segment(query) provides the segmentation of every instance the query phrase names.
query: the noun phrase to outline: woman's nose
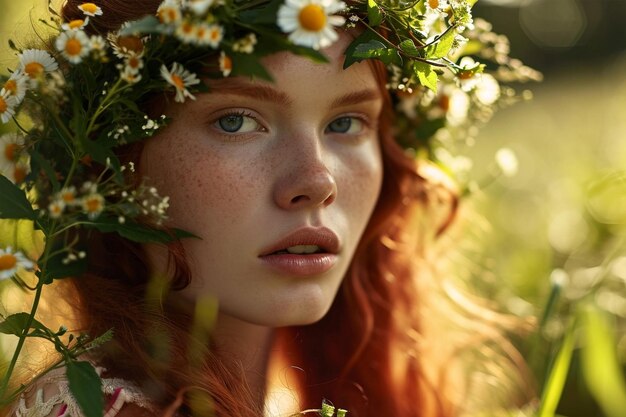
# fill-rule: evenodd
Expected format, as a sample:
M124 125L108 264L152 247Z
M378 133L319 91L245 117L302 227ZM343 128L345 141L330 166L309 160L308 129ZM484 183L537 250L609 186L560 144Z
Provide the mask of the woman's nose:
M334 176L328 168L327 161L322 154L320 147L316 145L305 150L301 148L297 150L297 156L290 160L286 161L287 168L276 182L274 192L274 199L277 205L283 209L290 210L330 205L335 200L337 193L337 185Z

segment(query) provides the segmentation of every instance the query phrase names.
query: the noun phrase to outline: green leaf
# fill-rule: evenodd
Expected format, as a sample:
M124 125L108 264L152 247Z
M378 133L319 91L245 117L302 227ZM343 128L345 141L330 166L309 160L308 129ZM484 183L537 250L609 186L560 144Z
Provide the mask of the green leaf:
M0 175L0 203L0 218L9 219L27 219L34 220L37 218L37 214L33 209L25 194L25 192L3 175Z
M446 127L447 120L445 117L429 120L425 120L419 124L415 131L416 135L417 143L411 144L413 148L419 146L419 142L425 143L429 143L432 136L440 129Z
M368 0L368 22L370 26L375 27L381 24L383 19L383 15L378 5L375 0Z
M30 316L28 313L22 312L23 313L18 313L7 316L0 324L0 333L12 335L21 336L23 332L26 327ZM41 323L34 318L31 323L29 328L44 330L46 327Z
M603 411L606 417L623 417L626 409L626 383L617 354L617 340L615 339L616 329L609 321L607 315L595 307L590 306L582 310L581 317L585 343L581 353L582 370L587 387Z
M33 172L39 172L38 166L43 170L51 184L54 192L59 191L61 187L57 179L56 174L49 160L45 158L38 152L31 152L31 158L36 167L33 167Z
M120 36L136 36L141 34L160 33L166 34L169 30L167 26L161 24L156 16L147 16L145 17L130 23L129 25L120 31Z
M358 45L365 43L378 38L375 32L369 30L365 30L349 45L345 52L345 58L343 66L343 69L346 69L354 63L362 61L362 59L354 57L354 53Z
M67 255L67 252L60 252L46 261L45 266L42 270L37 272L36 275L43 280L45 284L51 284L54 280L77 277L81 276L87 269L87 259L77 259L68 263L63 262ZM43 266L44 259L40 259L38 263Z
M412 40L411 39L407 39L402 42L401 42L399 46L402 51L411 56L417 56L419 55L419 51Z
M426 63L418 61L413 62L413 68L416 76L418 77L420 84L430 89L434 92L438 91L437 90L437 84L438 78L436 73L433 69L432 66Z
M567 377L575 344L575 326L573 322L566 334L556 358L548 376L547 382L542 394L541 403L540 408L536 417L554 417L556 409L560 400Z
M120 167L120 163L117 157L107 145L113 145L113 142L107 143L103 141L96 141L88 139L84 141L84 149L93 159L95 161L103 165L106 165L108 159L112 165L116 168L116 171L119 171Z
M352 55L354 58L367 59L378 59L387 65L391 64L402 65L402 60L396 49L388 48L381 42L377 40L372 40L366 43L362 43L357 45Z
M426 55L428 59L437 59L445 57L449 54L452 48L456 34L455 28L453 27L440 36L435 42L435 43L426 48Z
M124 224L120 224L117 219L109 218L98 218L93 223L85 225L85 227L92 227L104 233L108 233L115 232L119 234L123 237L136 242L143 243L155 242L158 243L167 243L181 238L196 237L192 234L178 229L174 229L172 234L162 230L157 230L141 224L130 221L126 221Z
M113 339L114 333L113 329L110 329L106 331L106 332L90 341L86 344L86 349L91 349L99 347L103 345Z
M245 76L257 78L269 81L273 80L271 75L255 56L244 54L232 54L231 56L233 63L232 76Z
M102 382L93 365L85 361L68 361L66 364L66 376L69 382L69 386L70 390L80 407L85 417L103 417L104 400L101 387Z
M250 9L239 12L237 16L241 22L252 24L264 24L271 25L276 23L277 14L280 7L284 2L284 0L274 0L264 6Z

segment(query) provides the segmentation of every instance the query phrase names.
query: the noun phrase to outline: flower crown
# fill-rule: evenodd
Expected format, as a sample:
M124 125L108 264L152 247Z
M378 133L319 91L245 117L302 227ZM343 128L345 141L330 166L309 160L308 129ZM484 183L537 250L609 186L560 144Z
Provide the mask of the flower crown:
M0 136L0 219L30 219L45 237L44 251L36 262L29 261L20 251L0 247L0 280L11 278L19 284L28 287L20 272L36 269L35 301L31 312L8 315L0 325L0 332L16 335L20 340L0 388L3 399L15 397L15 393L8 393L9 379L26 337L40 337L50 340L64 356L72 389L72 380L98 377L88 363L76 361L78 354L98 344L79 337L66 344L60 338L66 330L52 331L34 319L42 288L56 279L80 275L86 270L87 258L77 231L95 229L103 233L115 233L137 242L166 242L189 235L180 230L165 231L158 227L166 218L168 199L134 177L133 161L121 162L115 148L151 137L168 123L168 117L148 114L142 106L156 94L173 93L175 102L194 100L196 94L209 91L201 79L240 76L271 80L272 76L259 61L261 57L285 50L323 63L328 60L320 50L338 40L338 31L357 26L364 28L345 51L344 68L368 58L382 61L389 70L388 87L396 110L395 135L405 148L453 167L458 164L453 138L471 138L475 127L485 122L498 106L515 100L516 94L502 83L539 79L538 73L508 57L508 40L493 33L487 22L472 17L471 8L476 0L368 0L343 2L336 0L164 0L155 15L124 24L116 33L98 33L96 22L104 12L95 2L78 5L82 18L65 22L55 11L50 21L41 21L54 33L51 50L12 48L18 52L19 66L6 78L0 78L0 120L10 132ZM93 407L80 392L74 392L83 409Z

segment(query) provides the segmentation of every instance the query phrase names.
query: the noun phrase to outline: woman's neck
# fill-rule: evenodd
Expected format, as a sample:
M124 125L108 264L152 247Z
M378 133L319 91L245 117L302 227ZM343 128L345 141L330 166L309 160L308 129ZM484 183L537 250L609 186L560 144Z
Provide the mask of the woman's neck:
M262 408L265 399L267 378L267 369L270 350L273 339L273 328L252 324L224 314L219 314L212 335L219 351L230 363L232 359L241 364L245 373L244 375L252 393Z

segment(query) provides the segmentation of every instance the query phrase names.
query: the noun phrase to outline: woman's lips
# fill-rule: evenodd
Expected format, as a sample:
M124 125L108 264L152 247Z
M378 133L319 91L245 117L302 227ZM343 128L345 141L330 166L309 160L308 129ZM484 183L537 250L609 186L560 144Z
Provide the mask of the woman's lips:
M262 262L270 267L288 275L307 276L321 274L332 268L336 263L338 258L336 254L326 253L302 254L276 253L278 254L271 254L259 257Z
M333 267L337 262L341 244L337 235L330 229L323 227L319 228L307 227L289 234L261 251L259 258L264 264L278 271L289 275L308 276L324 273ZM317 246L318 250L314 253L288 253L286 248L292 248L291 252L298 252L302 250L292 250L296 247Z

